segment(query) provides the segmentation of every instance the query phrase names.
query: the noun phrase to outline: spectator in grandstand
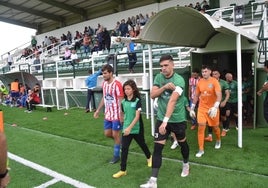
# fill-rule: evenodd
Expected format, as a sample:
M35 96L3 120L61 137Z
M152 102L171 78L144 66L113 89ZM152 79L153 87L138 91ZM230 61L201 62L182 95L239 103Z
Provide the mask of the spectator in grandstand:
M189 77L188 97L188 98L190 102L190 107L193 101L194 100L196 87L200 79L199 73L200 73L199 69L193 69L192 72L190 79ZM191 118L191 121L192 125L190 129L193 130L195 129L197 125L196 118ZM198 102L197 100L196 107L197 109L198 107Z
M145 142L144 133L144 126L141 114L142 106L141 98L139 90L134 80L128 80L123 84L124 98L121 105L122 110L123 128L121 158L121 165L120 163L121 168L119 172L113 174L113 178L119 178L123 176L127 175L126 166L127 168L127 160L129 147L131 143L132 140L134 139L143 151L147 159L147 166L150 167L152 166L152 160L151 153L148 148L148 147Z
M122 19L119 27L120 35L122 37L127 37L128 31L128 24L125 23L125 19Z
M35 70L38 70L36 71L40 70L40 65L41 64L40 60L40 56L38 54L35 58L35 60L33 62L34 65L39 65L39 66L34 66Z
M219 82L213 77L211 77L211 68L206 65L202 65L202 77L197 84L196 91L193 102L191 106L190 117L196 117L195 109L198 99L199 101L197 114L198 128L198 141L199 149L198 153L196 153L195 157L201 157L204 153L204 142L206 123L209 126L213 127L213 130L216 135L216 140L215 149L220 149L221 145L221 140L219 124L219 119L220 115L219 111L219 107L222 96L221 95L221 88Z
M32 48L35 48L37 44L37 41L35 37L33 36L32 35L31 44Z
M0 132L0 164L0 187L2 188L6 188L8 186L10 179L8 172L7 161L8 160L7 153L7 146L6 137L4 133L2 132Z
M97 52L98 54L99 48L99 44L97 43L100 43L96 40L92 43L94 43L93 48L91 50L91 54L93 54L93 52Z
M88 34L89 36L93 36L94 35L94 31L89 25L88 28Z
M151 176L148 182L139 186L142 188L157 187L157 179L158 175L162 162L162 153L165 144L170 132L174 132L181 148L181 152L183 159L183 166L182 170L181 177L185 177L189 175L189 148L188 144L186 140L186 112L183 99L184 94L185 82L182 76L178 75L174 70L174 62L172 56L168 55L163 55L160 59L161 73L157 74L154 80L154 83L149 96L153 99L158 98L157 121L155 127L154 148L152 160L152 169Z
M88 54L90 51L91 37L87 34L85 34L83 40L84 53Z
M80 31L76 31L76 34L74 38L75 42L74 49L76 50L80 50L80 48L82 44L83 37L82 36L79 32Z
M113 157L110 163L113 164L119 161L120 159L120 132L122 128L122 126L121 122L123 121L120 116L121 110L121 100L123 99L124 95L122 85L120 82L113 77L113 73L114 71L112 66L108 64L107 64L102 67L102 72L104 81L102 85L103 89L103 96L100 103L99 104L97 109L94 114L94 118L98 118L99 116L100 111L104 105L105 113L104 128L104 132L105 136L113 139L114 141L114 152Z
M71 49L70 51L69 47L65 47L65 51L63 59L66 60L70 59L71 57Z
M199 11L201 11L201 7L202 8L199 2L196 2L196 4L194 8L195 9Z
M10 70L10 67L13 63L13 58L10 53L11 52L8 52L7 63L8 61L9 68Z
M143 15L143 14L140 13L139 15L140 25L143 26L146 24L146 20Z
M90 105L94 106L93 107L93 109L91 109L95 112L96 111L96 107L95 102L93 90L97 85L97 82L98 76L102 74L101 68L100 70L96 72L93 74L92 75L92 70L88 70L89 76L86 78L85 83L87 87L87 94L86 111L85 111L87 114L90 110Z
M68 46L69 45L73 44L72 43L72 35L70 31L68 31L66 37Z
M228 102L228 106L230 110L230 113L225 116L227 116L227 120L226 125L229 130L230 120L233 116L235 119L236 130L237 128L238 130L238 85L237 81L234 80L233 77L232 73L228 72L230 73L226 73L225 77L228 84L229 85L230 95Z
M205 11L209 9L210 9L210 7L207 1L205 0L201 3L202 10L203 9Z
M102 35L103 39L103 49L106 50L106 48L109 54L110 51L111 41L111 37L108 30L106 29L108 28L104 28L103 33L103 37Z
M66 44L67 40L67 36L64 34L62 34L61 38L61 42L62 44Z
M45 36L44 43L44 48L45 46L48 51L49 49L50 51L52 42L51 39L47 36Z
M0 90L0 103L2 103L5 99L9 93L8 89L3 85L1 85Z
M104 50L105 46L104 48L105 41L104 43L104 30L103 26L100 26L96 33L96 38L98 42L99 47L98 45L99 51L100 51Z
M120 31L119 26L120 28L120 22L118 21L117 20L116 25L114 29L116 35L114 36L119 36L120 35Z
M128 24L128 27L132 28L134 26L130 17L128 17L126 24Z
M130 40L131 41L127 43L128 56L129 62L129 66L128 68L130 73L134 73L134 69L133 69L137 61L137 58L135 50L135 45L134 41ZM134 37L135 35L135 31L134 33L133 29L129 31L129 35L130 37Z
M213 70L212 72L212 76L219 81L221 88L222 95L222 99L219 108L220 106L220 118L222 122L222 131L221 135L222 137L226 136L227 132L229 131L229 127L227 124L227 115L230 114L230 110L229 107L228 102L230 95L230 93L229 86L225 80L219 78L221 77L220 72L217 70ZM209 136L205 137L205 141L210 142L212 142L213 141L212 132L213 131L211 127L208 127L208 135Z
M78 57L78 53L77 55L76 50L73 49L71 55L70 59L72 60L71 64L73 65L79 62L80 60Z
M266 60L265 62L264 69L267 74L266 81L265 79L264 83L261 88L257 91L257 95L260 96L264 93L265 96L263 104L264 119L265 119L268 124L268 61Z

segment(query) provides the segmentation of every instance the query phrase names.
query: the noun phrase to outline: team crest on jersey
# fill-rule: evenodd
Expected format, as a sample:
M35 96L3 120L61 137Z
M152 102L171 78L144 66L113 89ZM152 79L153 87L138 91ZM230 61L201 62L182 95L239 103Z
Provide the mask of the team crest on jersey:
M154 138L158 138L159 134L158 133L154 133Z
M208 88L213 88L213 84L211 83L209 83Z

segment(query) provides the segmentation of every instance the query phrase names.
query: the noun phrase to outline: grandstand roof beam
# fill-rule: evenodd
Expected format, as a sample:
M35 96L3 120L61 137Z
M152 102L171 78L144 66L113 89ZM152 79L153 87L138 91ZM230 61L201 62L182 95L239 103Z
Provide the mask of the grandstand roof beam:
M35 15L39 16L52 20L64 23L64 18L62 16L50 14L35 10L28 8L23 7L16 4L14 4L6 2L0 1L0 5L17 10L29 13Z
M37 24L31 24L27 22L20 21L6 18L2 17L0 17L0 21L16 25L22 26L28 28L36 29L38 28Z
M118 4L120 12L121 11L127 10L126 9L126 4L125 0L111 0L114 2Z
M58 7L62 9L66 10L75 14L81 15L83 19L83 20L87 20L87 13L85 9L75 7L64 3L55 1L47 0L38 0L44 3Z

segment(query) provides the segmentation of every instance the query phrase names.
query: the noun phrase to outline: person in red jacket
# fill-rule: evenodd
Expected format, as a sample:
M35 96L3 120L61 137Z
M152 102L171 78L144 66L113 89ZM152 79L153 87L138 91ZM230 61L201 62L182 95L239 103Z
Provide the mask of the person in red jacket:
M31 90L29 90L28 93L28 97L26 101L26 105L27 109L25 112L31 113L33 109L33 104L40 104L40 99L39 95L35 92L34 92Z

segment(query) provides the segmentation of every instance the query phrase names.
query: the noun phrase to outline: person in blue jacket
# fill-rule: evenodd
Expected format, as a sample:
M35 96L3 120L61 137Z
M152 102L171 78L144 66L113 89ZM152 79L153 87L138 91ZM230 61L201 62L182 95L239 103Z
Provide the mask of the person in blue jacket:
M93 90L96 86L97 84L97 80L98 76L102 74L101 69L98 71L93 74L92 75L92 70L90 70L88 71L89 75L86 79L85 82L88 90L87 91L87 96L86 111L84 112L88 113L90 110L89 106L91 101L92 101L93 110L93 112L96 108L94 97Z

